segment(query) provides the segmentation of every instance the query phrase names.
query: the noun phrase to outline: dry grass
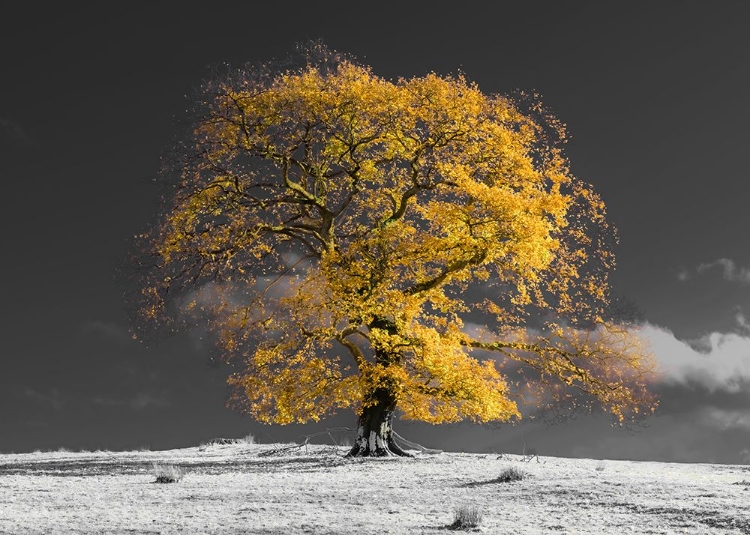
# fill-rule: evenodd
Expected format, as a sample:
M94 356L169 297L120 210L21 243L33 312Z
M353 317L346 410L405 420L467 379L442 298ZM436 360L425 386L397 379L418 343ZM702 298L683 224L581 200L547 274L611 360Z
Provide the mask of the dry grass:
M469 505L462 505L454 510L454 522L448 526L449 529L454 530L469 530L478 528L483 516L482 513L478 507Z
M155 483L175 483L180 481L184 475L182 470L178 466L170 464L153 464L153 472L155 476Z
M514 467L509 467L502 470L500 475L493 481L499 483L506 483L518 481L522 480L528 477L526 473Z

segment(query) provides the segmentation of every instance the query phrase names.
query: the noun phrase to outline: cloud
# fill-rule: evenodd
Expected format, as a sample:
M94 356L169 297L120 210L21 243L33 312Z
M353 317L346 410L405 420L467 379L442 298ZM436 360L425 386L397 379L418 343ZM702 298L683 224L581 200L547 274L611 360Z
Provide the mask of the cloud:
M732 260L727 258L721 258L715 261L701 264L696 268L696 272L700 274L717 267L721 268L723 277L726 281L750 285L750 269L745 267L739 266ZM680 276L678 273L678 279Z
M610 420L595 411L593 415L581 414L558 425L549 426L542 422L527 421L516 426L503 426L501 434L490 426L473 426L455 427L450 436L439 436L440 431L420 428L427 446L458 450L466 448L476 451L520 451L523 444L539 449L539 454L609 459L650 460L672 462L693 462L750 463L750 332L714 332L695 340L678 339L669 329L646 322L638 331L648 344L657 361L661 374L649 387L661 400L656 415L646 420L643 427L628 432L610 427ZM467 323L466 331L479 336L482 332L481 326Z
M532 444L545 444L546 451L553 453L557 448L574 457L665 461L678 462L750 463L750 382L735 377L726 388L714 377L707 381L693 369L693 373L675 373L662 378L662 382L652 384L651 388L659 397L660 405L656 415L646 420L644 428L636 428L632 434L606 428L604 418L581 417L558 426L551 427L545 440L530 438ZM692 350L685 343L681 344L687 353ZM672 334L662 330L664 338ZM695 359L708 357L692 354ZM665 354L661 351L660 360L665 360ZM677 345L682 343L678 340L671 342Z
M739 330L746 333L750 334L750 324L744 314L742 310L738 308L735 314L735 319L737 323Z
M721 390L736 392L745 385L750 383L750 337L739 334L714 332L694 340L680 340L668 329L650 324L646 324L640 334L648 341L662 371L662 381L669 383L679 383L684 385L697 384L702 385L710 391Z
M730 430L734 429L744 431L750 431L750 414L745 406L743 409L732 409L712 407L707 407L697 413L704 427L712 427L722 431Z
M651 381L655 385L680 385L692 391L699 387L710 393L717 391L732 393L744 391L750 392L750 322L745 317L742 310L737 308L735 317L737 328L736 332L712 332L693 339L680 339L669 329L647 322L636 327L636 332L653 355L657 365L657 376ZM489 340L494 339L483 326L466 321L462 331L479 340ZM489 358L494 354L486 353Z

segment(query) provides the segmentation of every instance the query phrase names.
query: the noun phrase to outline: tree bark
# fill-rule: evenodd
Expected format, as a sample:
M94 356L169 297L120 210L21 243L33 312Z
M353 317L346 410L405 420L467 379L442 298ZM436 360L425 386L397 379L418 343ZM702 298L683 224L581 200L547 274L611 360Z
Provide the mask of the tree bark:
M346 457L374 457L397 456L412 457L399 446L398 446L393 438L392 424L396 401L386 389L380 389L373 394L374 403L364 408L359 416L357 434L354 445Z
M379 385L365 396L363 408L359 416L357 434L354 445L347 456L354 457L412 456L395 444L392 430L393 416L398 401L396 396L394 384L390 386L387 382ZM392 335L398 332L395 323L388 318L376 317L367 325L371 329L381 329ZM400 361L400 355L386 352L375 348L375 358L377 363L384 366L398 365Z

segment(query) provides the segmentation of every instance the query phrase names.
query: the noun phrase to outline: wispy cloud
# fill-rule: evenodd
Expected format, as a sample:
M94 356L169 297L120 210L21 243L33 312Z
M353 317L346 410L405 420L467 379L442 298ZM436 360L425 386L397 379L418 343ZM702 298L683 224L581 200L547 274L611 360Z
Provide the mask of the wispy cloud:
M726 281L736 283L750 285L750 268L737 265L734 261L728 258L720 258L714 261L703 263L697 266L694 274L684 268L677 273L677 279L683 282L691 279L698 275L716 268L720 269L723 277Z
M66 402L62 397L58 389L53 388L45 392L41 392L29 387L26 387L19 391L16 397L18 397L49 408L57 412L61 412L66 407Z
M750 431L750 415L745 406L741 409L734 409L711 407L707 407L699 413L705 421L701 422L706 427L712 427L724 431L731 430Z
M735 315L735 319L737 323L738 329L743 332L750 334L750 323L747 319L742 310L743 309L737 308Z

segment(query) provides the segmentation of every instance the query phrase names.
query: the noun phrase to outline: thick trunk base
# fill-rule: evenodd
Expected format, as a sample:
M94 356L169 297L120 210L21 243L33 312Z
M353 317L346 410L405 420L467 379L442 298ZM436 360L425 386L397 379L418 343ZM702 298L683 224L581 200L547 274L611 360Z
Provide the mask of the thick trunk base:
M393 411L376 406L365 409L359 419L357 434L354 445L346 457L385 457L392 456L411 457L412 455L403 450L394 440L392 428Z
M347 453L346 457L387 457L391 456L412 457L412 454L405 451L393 440L392 436L386 438L373 431L369 435L362 433L360 428L358 432L358 436L352 449Z
M388 379L386 374L386 378L371 383L379 385L364 396L362 410L359 416L357 435L354 445L347 456L352 457L376 457L399 456L408 457L412 456L395 443L392 428L393 417L398 401L396 394L397 390L397 385L394 380ZM376 363L386 369L392 365L398 365L400 358L398 354L391 354L381 349L375 348ZM398 332L394 322L386 318L376 318L368 325L370 329L380 329L393 336Z

